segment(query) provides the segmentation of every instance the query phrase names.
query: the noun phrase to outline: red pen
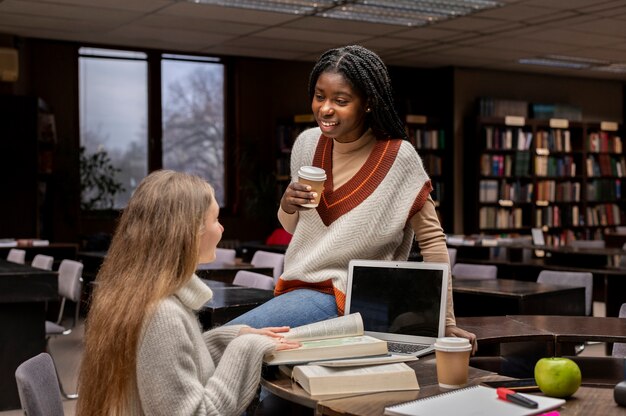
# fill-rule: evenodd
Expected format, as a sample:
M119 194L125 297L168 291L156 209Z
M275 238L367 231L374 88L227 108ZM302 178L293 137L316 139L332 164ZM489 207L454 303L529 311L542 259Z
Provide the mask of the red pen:
M529 408L538 408L538 403L521 395L512 390L501 387L497 388L497 394L500 399L520 405Z

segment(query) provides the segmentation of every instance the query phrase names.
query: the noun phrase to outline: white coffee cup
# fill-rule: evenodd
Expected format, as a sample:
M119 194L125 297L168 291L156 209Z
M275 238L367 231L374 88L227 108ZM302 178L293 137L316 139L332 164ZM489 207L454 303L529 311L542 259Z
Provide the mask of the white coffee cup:
M302 166L298 171L298 182L310 186L312 191L317 193L317 196L313 202L300 205L309 208L314 208L318 206L320 201L321 196L324 189L324 184L327 177L324 169L312 166Z
M434 345L436 357L437 375L439 386L443 388L459 388L464 386L468 383L469 360L472 347L468 339L457 337L444 337L437 339Z

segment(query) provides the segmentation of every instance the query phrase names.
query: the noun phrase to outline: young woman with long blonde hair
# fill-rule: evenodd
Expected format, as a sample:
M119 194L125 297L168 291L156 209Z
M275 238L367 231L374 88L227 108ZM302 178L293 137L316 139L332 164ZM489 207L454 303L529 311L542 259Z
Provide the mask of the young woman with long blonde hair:
M284 342L280 333L286 331L287 327L255 329L242 325L221 327L202 333L195 312L212 297L212 292L194 273L198 264L212 261L223 230L218 218L219 209L211 186L202 179L193 175L163 170L152 173L141 182L123 213L105 260L97 277L92 303L86 324L85 351L79 377L77 415L240 415L254 397L259 382L262 358L268 351L297 347L297 343Z

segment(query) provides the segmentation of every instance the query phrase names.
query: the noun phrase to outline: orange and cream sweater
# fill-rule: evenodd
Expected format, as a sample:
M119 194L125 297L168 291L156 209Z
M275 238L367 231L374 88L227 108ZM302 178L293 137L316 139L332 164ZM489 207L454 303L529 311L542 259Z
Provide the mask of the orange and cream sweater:
M371 131L352 143L340 143L322 135L318 127L303 132L294 143L291 159L292 180L296 180L299 166L312 165L325 169L328 176L320 204L317 209L288 214L280 209L278 216L284 228L293 235L285 260L285 269L275 289L277 295L299 288L308 288L335 295L339 313L343 314L349 259L406 260L416 231L424 234L424 238L418 240L426 261L448 262L445 237L434 213L434 206L429 196L432 186L419 157L410 143L400 140L376 140ZM454 325L450 286L447 319L446 325ZM427 216L420 212L425 205Z

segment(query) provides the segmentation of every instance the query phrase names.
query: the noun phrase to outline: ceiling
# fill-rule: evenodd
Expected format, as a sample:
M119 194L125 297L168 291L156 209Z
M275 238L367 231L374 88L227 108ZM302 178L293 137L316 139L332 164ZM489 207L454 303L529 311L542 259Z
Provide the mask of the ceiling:
M274 13L199 4L178 0L0 0L0 33L31 37L130 47L153 48L179 52L273 58L291 60L314 61L320 53L329 48L347 44L360 44L378 52L387 64L428 68L444 66L472 67L626 80L626 1L586 0L498 0L502 6L470 15L415 28ZM572 69L520 64L518 59L547 57L551 55L606 61L602 64L624 64L624 73L584 69Z

